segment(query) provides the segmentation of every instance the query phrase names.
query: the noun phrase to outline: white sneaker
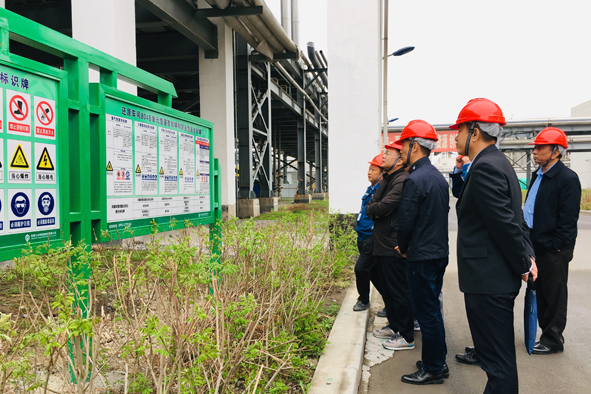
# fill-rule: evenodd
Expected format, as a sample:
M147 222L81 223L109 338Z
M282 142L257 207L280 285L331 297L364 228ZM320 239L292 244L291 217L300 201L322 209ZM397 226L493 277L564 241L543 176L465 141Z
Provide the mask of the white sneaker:
M419 325L418 321L415 320L414 323L414 331L417 332L421 331L420 325Z
M401 335L397 333L397 334L393 336L382 344L385 349L398 351L399 350L409 350L415 348L414 342L408 343Z
M381 328L383 329L378 330L374 330L373 333L374 337L379 338L390 338L396 334L388 325Z

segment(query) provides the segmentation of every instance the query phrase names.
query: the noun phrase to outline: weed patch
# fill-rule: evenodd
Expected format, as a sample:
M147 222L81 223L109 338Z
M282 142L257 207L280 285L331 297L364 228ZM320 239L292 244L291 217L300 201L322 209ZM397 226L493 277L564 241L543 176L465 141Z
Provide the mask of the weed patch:
M355 253L355 234L351 232L332 233L329 215L319 209L285 210L275 220L263 225L254 220L232 220L223 224L222 262L212 267L208 228L187 228L176 238L163 241L154 235L145 249L95 246L91 254L84 245L69 245L26 250L9 271L1 273L0 298L9 301L0 314L0 392L119 393L276 393L301 392L308 387L316 360L322 353L339 305L325 306L325 298L352 264L351 256ZM84 263L92 267L92 280L87 282L76 276ZM81 307L76 300L89 293L88 302ZM80 384L69 384L72 379Z

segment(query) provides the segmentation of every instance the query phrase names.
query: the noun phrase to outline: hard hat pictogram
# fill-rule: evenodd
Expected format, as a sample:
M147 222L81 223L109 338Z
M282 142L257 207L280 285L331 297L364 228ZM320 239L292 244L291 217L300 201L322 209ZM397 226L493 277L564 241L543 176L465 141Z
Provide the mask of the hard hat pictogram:
M30 167L29 163L25 155L21 145L19 144L12 158L10 165L11 168L14 168L29 169Z
M134 171L138 174L141 174L141 171L139 163L136 168L136 171Z
M15 95L10 99L9 108L13 117L18 121L22 121L26 119L29 110L28 105L26 101L23 97L19 95Z
M38 170L54 171L55 169L47 148L48 147L44 147L44 149L38 162L36 168Z
M46 126L47 126L53 121L54 115L52 107L47 103L47 102L43 101L37 105L36 111L36 115L39 122Z
M107 165L107 171L113 171L113 168L111 162L109 161Z

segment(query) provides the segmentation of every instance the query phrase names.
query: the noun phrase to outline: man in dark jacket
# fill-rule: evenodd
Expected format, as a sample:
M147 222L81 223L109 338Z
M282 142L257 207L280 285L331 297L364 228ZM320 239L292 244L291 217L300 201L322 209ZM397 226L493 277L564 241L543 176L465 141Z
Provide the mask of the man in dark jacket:
M548 127L541 131L532 145L536 145L533 152L534 160L540 167L532 177L523 211L525 220L530 229L530 237L535 253L539 274L535 283L537 295L538 319L542 334L539 342L533 347L533 354L545 355L564 351L564 339L562 335L566 325L568 288L567 287L569 263L572 259L577 233L577 223L580 209L581 187L577 174L565 166L560 159L568 147L566 136L562 130L554 127Z
M365 211L367 205L371 200L378 188L382 179L382 174L383 154L379 154L369 163L368 178L370 185L362 198L362 203L360 211L356 219L356 230L358 234L358 239L357 243L359 254L355 267L356 284L359 296L358 301L353 308L354 311L362 311L368 309L370 305L370 281L373 283L377 290L381 293L377 270L373 253L373 246L372 237L374 222L367 215Z
M445 360L447 352L443 319L440 307L439 296L442 288L444 272L447 266L449 253L448 236L449 190L445 178L429 161L429 153L436 148L438 137L433 127L427 122L420 120L413 120L403 130L400 138L403 144L402 157L409 166L409 175L404 184L397 226L399 251L407 257L407 274L410 290L413 310L421 328L422 338L422 358L416 365L420 368L417 372L402 376L402 382L421 385L428 384L440 384L450 375Z
M505 119L498 105L487 99L473 99L462 109L455 124L450 128L459 130L456 138L458 153L469 156L472 161L456 206L458 221L457 261L460 290L464 293L466 312L474 345L478 352L481 368L487 373L488 379L484 394L518 394L518 383L514 329L514 301L521 286L521 280L527 281L530 271L535 280L537 271L533 258L533 252L521 208L521 192L519 182L509 161L495 146L496 139L501 134Z
M408 175L404 170L400 155L401 146L395 143L386 146L383 163L384 173L383 180L380 187L366 208L366 213L374 222L373 237L373 252L377 267L380 280L381 293L386 307L386 313L389 324L380 330L375 330L373 335L379 338L390 338L382 344L386 349L395 350L406 350L414 348L414 337L413 316L406 274L405 262L402 256L395 249L398 244L396 228L403 183Z

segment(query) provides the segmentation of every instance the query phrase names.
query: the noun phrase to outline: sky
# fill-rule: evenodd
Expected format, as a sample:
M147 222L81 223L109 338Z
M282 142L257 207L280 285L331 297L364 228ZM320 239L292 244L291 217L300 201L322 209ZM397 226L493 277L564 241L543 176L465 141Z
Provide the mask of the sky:
M413 119L424 119L434 124L454 122L460 110L470 98L485 97L499 103L507 119L550 118L569 117L573 107L591 99L591 22L591 0L497 0L493 1L455 0L429 0L401 1L389 0L389 52L405 46L416 46L414 51L401 57L389 57L388 70L388 118L401 118L392 125L404 125ZM300 0L300 46L303 50L307 41L315 41L316 48L328 53L326 24L327 2L336 0ZM280 0L267 0L267 3L280 21ZM329 68L339 66L331 63Z

